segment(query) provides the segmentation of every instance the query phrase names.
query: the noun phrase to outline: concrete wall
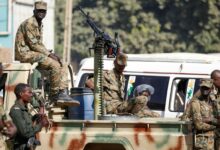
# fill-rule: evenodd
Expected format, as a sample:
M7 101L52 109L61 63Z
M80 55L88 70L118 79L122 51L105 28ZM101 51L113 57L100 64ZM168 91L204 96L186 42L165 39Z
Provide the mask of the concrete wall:
M12 9L12 5L10 4L12 4L10 0L0 0L0 47L12 48L12 43L13 37L12 32L13 34L12 26L13 22L12 21L12 11L9 11Z

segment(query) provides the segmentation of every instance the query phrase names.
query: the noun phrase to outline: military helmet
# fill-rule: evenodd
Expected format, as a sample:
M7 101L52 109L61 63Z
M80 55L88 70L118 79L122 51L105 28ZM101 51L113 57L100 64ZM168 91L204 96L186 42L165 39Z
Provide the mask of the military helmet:
M201 79L200 82L200 87L204 87L203 86L210 88L213 86L213 80L211 79Z
M47 10L47 3L42 1L38 1L34 3L35 9L40 9Z
M117 64L119 65L123 65L126 66L127 65L127 61L128 57L125 53L120 53L116 56L116 60L115 58Z
M154 87L150 85L146 84L140 84L142 85L138 85L134 90L134 96L137 96L144 91L148 91L150 95L153 95L154 93Z

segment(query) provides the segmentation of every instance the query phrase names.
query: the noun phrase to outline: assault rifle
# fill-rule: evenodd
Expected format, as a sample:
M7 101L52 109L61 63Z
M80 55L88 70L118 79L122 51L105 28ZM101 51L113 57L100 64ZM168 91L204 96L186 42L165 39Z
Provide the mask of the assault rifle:
M86 21L92 29L94 31L95 35L95 36L100 37L105 41L105 52L107 55L107 57L115 57L120 51L120 46L118 38L118 34L116 32L115 35L115 39L113 39L109 36L110 35L100 30L96 25L92 19L89 15L89 13L86 14L82 9L80 6L79 9L83 15L86 19Z

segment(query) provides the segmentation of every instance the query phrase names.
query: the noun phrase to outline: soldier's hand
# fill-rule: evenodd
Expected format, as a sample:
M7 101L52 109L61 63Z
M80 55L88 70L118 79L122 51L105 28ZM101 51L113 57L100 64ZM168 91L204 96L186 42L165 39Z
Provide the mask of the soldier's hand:
M211 123L212 119L211 121L211 118L207 117L203 117L202 120L204 123L209 123L207 124Z
M17 129L15 125L14 125L12 121L5 121L4 124L5 124L5 128L3 129L2 133L10 138L14 137L17 131Z
M47 114L40 114L40 123L42 126L47 128L49 125L50 124L48 119L46 115Z
M55 60L60 63L61 67L62 65L62 63L60 58L58 57L60 56L55 55L57 54L51 53L47 56Z
M86 87L87 87L91 89L92 90L94 90L94 81L92 79L88 79L88 81L87 79L85 83Z
M57 61L59 60L59 57L53 53L50 53L48 57L49 57Z

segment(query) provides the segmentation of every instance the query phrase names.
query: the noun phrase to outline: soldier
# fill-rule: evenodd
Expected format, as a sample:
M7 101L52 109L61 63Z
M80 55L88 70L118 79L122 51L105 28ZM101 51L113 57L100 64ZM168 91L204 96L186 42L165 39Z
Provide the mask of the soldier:
M218 121L219 123L220 121L220 93L220 70L216 70L212 71L211 75L211 79L213 79L213 83L214 85L212 91L210 95L210 98L213 100L214 104L214 114ZM215 131L215 148L216 150L220 150L220 131L219 126Z
M42 42L42 21L46 15L47 9L47 3L42 1L37 1L39 2L35 2L34 7L34 12L33 10L34 15L30 18L24 21L19 27L17 31L15 42L15 59L21 61L19 62L32 63L37 62L38 64L38 69L41 70L49 70L50 72L50 77L49 75L51 89L50 90L50 97L51 103L55 103L58 105L64 105L68 106L79 105L79 102L74 100L67 94L68 88L67 90L68 85L67 81L66 66L62 65L60 58L53 53L49 52L46 48Z
M195 129L195 149L203 150L213 150L214 148L214 129L217 127L211 123L216 122L216 120L213 115L213 104L209 97L209 95L211 91L212 85L213 83L211 79L202 79L200 83L200 87L201 95L198 97L194 97L191 102L190 104L191 114L192 119ZM209 118L209 121L206 120L206 118Z
M17 85L16 86L14 92L16 96L17 99L12 107L10 111L10 115L12 119L18 130L16 135L14 139L14 149L17 150L25 150L32 149L41 143L39 141L35 139L35 136L37 132L41 131L42 127L48 126L47 125L47 121L43 120L37 123L34 124L33 125L31 116L28 111L27 105L30 101L33 95L32 92L31 88L28 84L20 83ZM41 118L44 119L46 118Z
M123 53L119 53L116 57L114 61L114 66L113 70L105 72L103 76L104 76L103 85L103 97L106 103L106 113L109 114L115 114L125 112L126 109L128 105L127 101L124 101L124 96L125 82L125 78L123 74L123 72L127 64L127 55Z
M159 117L161 116L157 113L152 111L148 108L147 104L150 100L152 94L153 96L154 92L154 88L150 85L145 84L141 84L135 88L134 93L135 98L131 100L130 104L129 102L130 109L129 107L127 108L131 110L131 112L139 117Z
M125 112L126 109L128 105L127 101L124 101L124 94L125 82L125 78L123 74L123 72L127 64L127 55L123 53L119 53L116 57L114 61L114 66L113 70L104 72L103 77L103 97L106 103L106 113L109 114L115 114ZM94 80L95 79L91 78L86 81L86 86L92 89L94 89Z
M3 138L2 139L2 134L5 135L10 138L13 138L16 133L17 129L16 127L10 119L10 117L6 115L6 114L3 108L3 97L1 97L0 100L0 149L4 146L6 145ZM1 78L3 73L3 66L1 62L0 65L0 80L1 82ZM2 90L1 88L0 91ZM7 145L10 146L12 145Z

